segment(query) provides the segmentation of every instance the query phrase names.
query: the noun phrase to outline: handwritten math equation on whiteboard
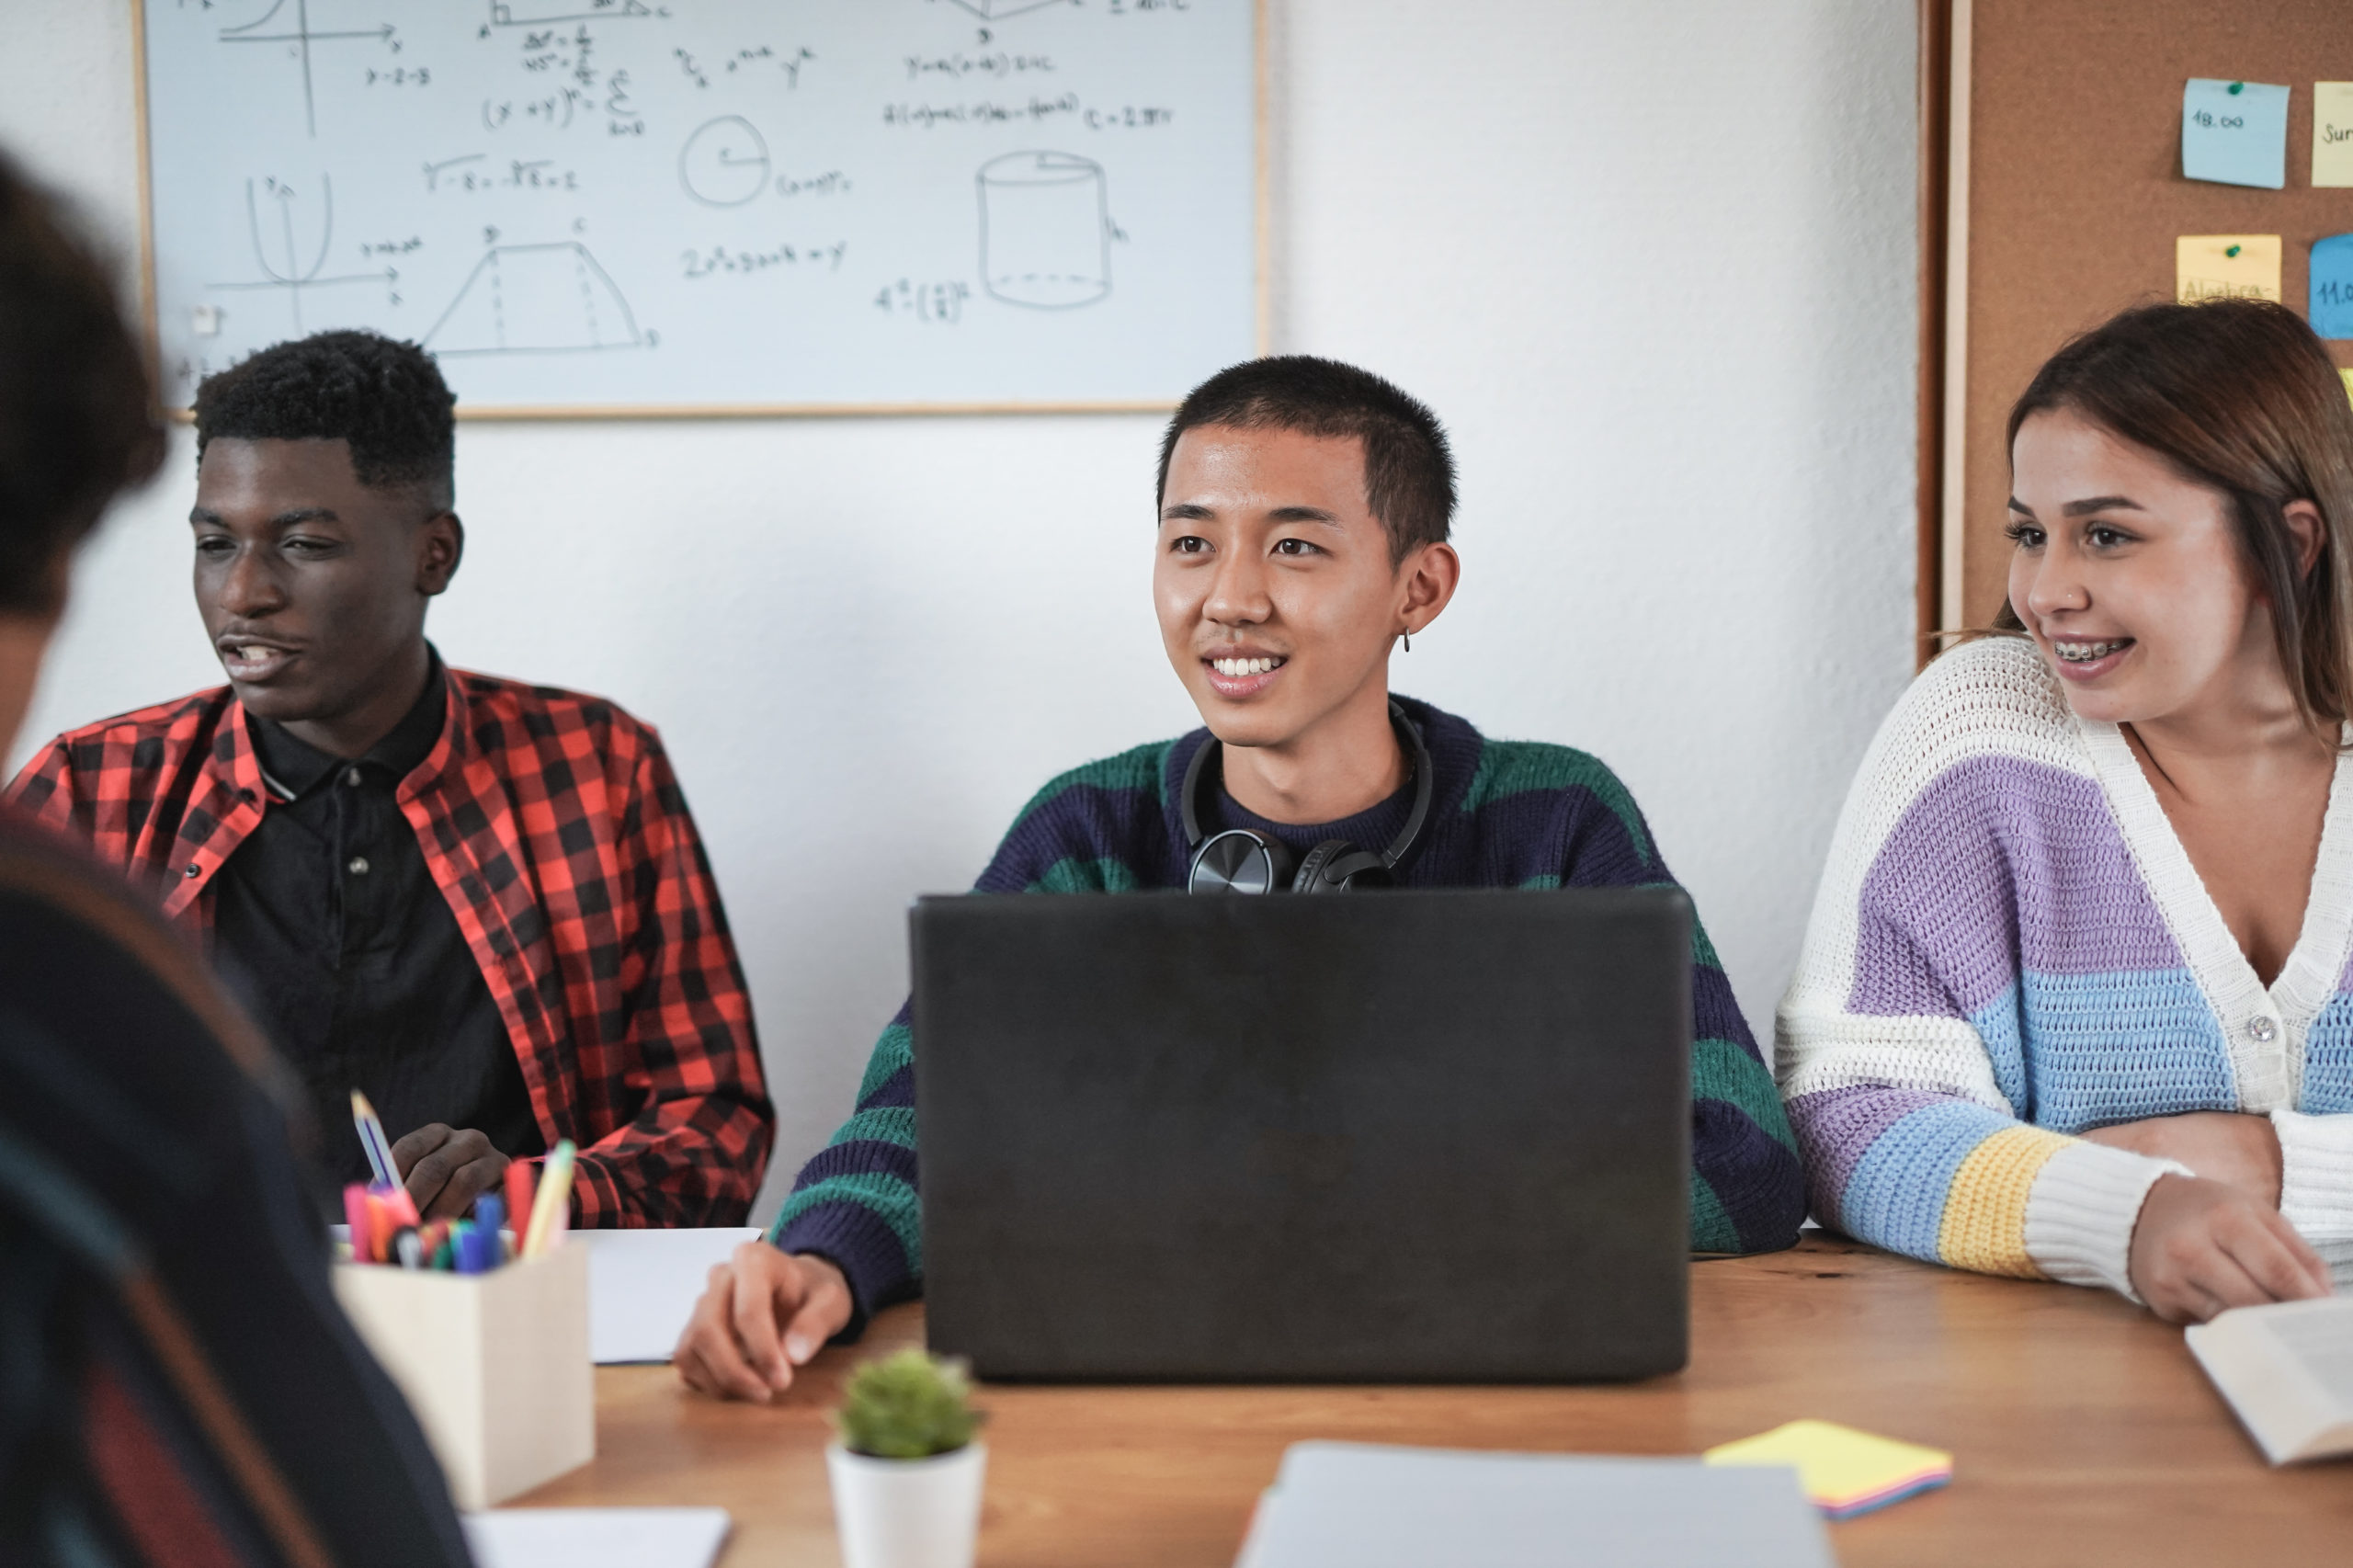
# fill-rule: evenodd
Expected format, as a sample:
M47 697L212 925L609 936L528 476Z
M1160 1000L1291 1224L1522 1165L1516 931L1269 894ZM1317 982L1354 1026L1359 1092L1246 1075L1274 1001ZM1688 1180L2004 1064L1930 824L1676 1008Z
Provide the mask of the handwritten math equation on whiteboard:
M270 343L329 328L367 328L421 343L436 354L466 410L1170 403L1205 375L1256 351L1256 0L142 0L157 344L168 401L186 407L199 379Z

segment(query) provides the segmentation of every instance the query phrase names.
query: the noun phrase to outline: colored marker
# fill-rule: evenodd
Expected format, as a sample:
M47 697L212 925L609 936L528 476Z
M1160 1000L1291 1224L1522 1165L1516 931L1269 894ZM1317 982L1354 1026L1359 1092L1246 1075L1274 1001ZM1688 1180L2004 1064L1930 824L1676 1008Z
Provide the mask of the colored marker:
M349 1237L350 1255L355 1260L367 1261L372 1238L372 1227L368 1202L367 1189L363 1184L352 1183L344 1187L344 1205Z
M400 1180L383 1129L369 1102L362 1092L354 1087L350 1095L355 1127L371 1168L375 1186L398 1187Z
M576 1149L570 1139L561 1139L547 1160L545 1175L540 1183L518 1256L529 1259L540 1256L562 1233L560 1218L568 1214L568 1193L573 1176Z
M517 1159L509 1165L505 1174L505 1210L503 1223L514 1229L516 1252L519 1255L523 1233L533 1210L535 1171L531 1163Z

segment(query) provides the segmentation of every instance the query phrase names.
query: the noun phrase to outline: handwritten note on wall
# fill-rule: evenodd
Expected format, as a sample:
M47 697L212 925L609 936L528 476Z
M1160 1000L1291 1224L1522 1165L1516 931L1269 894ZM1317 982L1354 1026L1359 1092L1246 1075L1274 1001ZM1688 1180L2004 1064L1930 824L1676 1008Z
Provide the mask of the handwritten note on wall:
M2286 86L2211 78L2189 78L2183 96L2182 170L2185 178L2277 189L2284 187L2287 122L2290 91Z
M1256 21L1253 0L419 0L371 9L354 0L139 0L144 6L157 315L166 398L184 406L198 378L271 342L327 327L367 327L423 343L438 356L466 410L1163 403L1256 347Z
M2353 339L2353 234L2339 234L2320 240L2311 248L2308 319L2315 333L2323 338Z
M2177 238L2177 300L2185 304L2218 299L2243 298L2281 301L2281 241L2279 235L2205 235Z
M2353 187L2353 82L2315 82L2312 182L2314 187Z

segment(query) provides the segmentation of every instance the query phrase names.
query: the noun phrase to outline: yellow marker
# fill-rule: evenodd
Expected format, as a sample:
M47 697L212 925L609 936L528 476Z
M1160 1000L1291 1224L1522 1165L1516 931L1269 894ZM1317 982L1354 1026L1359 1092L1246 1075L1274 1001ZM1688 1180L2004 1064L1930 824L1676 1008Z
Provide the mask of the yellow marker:
M2353 187L2353 82L2315 82L2314 100L2312 185L2316 187Z
M562 1139L547 1159L540 1182L531 1215L519 1249L519 1257L529 1259L541 1256L561 1236L568 1212L568 1193L574 1173L576 1150L571 1140Z
M2197 303L2217 299L2238 298L2281 301L2281 241L2279 235L2201 235L2177 238L2177 300L2182 303Z

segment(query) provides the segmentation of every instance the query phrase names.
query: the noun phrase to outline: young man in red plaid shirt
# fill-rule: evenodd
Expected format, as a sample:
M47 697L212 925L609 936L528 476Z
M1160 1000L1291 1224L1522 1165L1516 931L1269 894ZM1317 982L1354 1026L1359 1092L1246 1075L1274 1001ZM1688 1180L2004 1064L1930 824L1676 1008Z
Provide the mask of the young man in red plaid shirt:
M426 1215L459 1214L518 1159L569 1138L580 1146L573 1216L581 1226L739 1224L747 1215L774 1130L744 982L703 846L654 731L604 699L446 668L424 637L425 610L459 567L464 534L453 506L453 397L426 354L371 334L336 331L266 349L198 389L197 602L230 685L62 734L8 788L14 802L149 883L168 916L204 939L218 969L245 998L305 1088L324 1165L335 1184L369 1177L347 1106L356 1087L379 1108L407 1188Z

